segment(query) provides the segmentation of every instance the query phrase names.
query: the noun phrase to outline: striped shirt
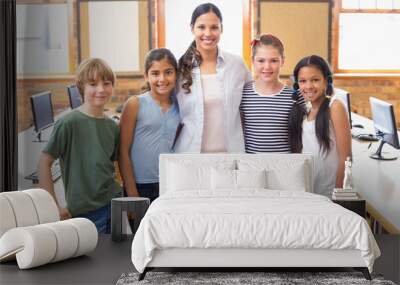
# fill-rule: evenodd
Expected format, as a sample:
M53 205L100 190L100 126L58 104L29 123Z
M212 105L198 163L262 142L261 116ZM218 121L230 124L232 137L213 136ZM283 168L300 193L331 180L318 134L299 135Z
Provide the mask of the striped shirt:
M254 81L244 86L240 110L242 113L244 121L244 130L245 148L247 153L262 153L266 152L283 153L290 153L289 134L288 126L290 113L292 108L292 90L285 85L280 92L274 95L261 95L256 92L254 86Z

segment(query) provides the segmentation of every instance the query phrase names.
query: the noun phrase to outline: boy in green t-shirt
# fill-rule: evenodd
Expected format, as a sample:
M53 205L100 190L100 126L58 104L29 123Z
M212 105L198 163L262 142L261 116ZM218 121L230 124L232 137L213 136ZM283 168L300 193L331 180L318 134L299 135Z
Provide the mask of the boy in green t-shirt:
M116 123L104 114L104 107L112 95L115 79L115 75L107 63L100 59L89 59L82 62L77 69L76 84L83 97L83 104L78 108L73 110L58 120L55 125L50 140L41 155L39 165L40 185L52 195L58 206L61 220L73 217L86 217L94 222L99 232L104 233L110 233L111 207L111 199L117 196L121 191L120 186L114 178L115 169L113 162L117 160L117 155L119 140L119 129ZM60 161L64 184L67 208L61 207L56 198L51 173L51 165L58 157Z

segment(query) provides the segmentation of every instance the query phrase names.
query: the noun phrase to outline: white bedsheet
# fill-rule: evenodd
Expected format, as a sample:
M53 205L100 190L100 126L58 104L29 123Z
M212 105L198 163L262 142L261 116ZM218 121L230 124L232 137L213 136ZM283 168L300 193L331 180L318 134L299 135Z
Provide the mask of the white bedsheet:
M141 273L152 259L153 251L157 249L174 248L242 248L339 249L359 249L366 265L371 272L375 259L380 255L380 251L366 221L356 214L334 203L327 198L319 195L303 192L248 189L248 190L219 192L217 197L212 193L192 191L167 193L153 202L141 223L135 235L132 246L132 261L136 269Z

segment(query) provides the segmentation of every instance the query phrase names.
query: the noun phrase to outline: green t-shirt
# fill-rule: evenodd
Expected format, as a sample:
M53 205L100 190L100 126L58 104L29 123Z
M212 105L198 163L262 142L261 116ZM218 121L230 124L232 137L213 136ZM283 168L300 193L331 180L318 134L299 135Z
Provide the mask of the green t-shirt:
M73 217L91 211L98 209L110 203L111 199L117 196L121 190L119 185L114 178L115 174L114 162L117 158L119 141L119 129L116 123L109 118L94 118L87 115L78 110L73 110L58 120L55 125L50 139L43 152L47 153L56 159L59 158L61 166L65 190L65 195L67 203L67 207Z

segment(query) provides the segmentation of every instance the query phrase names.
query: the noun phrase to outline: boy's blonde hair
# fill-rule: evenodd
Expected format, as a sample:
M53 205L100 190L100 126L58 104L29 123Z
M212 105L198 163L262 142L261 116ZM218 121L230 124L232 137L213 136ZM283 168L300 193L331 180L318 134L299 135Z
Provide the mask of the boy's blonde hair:
M81 62L77 69L76 73L75 82L83 99L84 96L84 88L85 84L91 82L95 82L100 79L104 81L111 81L112 85L115 86L115 75L110 66L103 60L99 58L90 58Z

